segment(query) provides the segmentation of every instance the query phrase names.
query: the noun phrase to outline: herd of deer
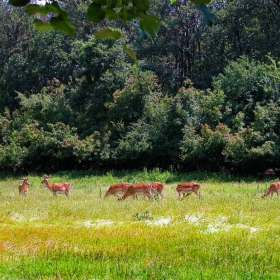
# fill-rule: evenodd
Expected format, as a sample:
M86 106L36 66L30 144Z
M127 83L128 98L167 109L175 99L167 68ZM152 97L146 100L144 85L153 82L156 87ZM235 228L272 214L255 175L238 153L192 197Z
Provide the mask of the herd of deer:
M132 184L126 182L124 183L119 183L111 185L103 197L105 198L111 195L117 196L118 200L124 200L132 195L133 199L137 199L137 195L143 195L144 198L147 197L150 199L154 199L153 192L158 193L163 199L163 192L162 194L164 188L163 184L159 182ZM60 194L65 194L66 196L70 196L71 184L67 182L51 183L49 182L49 178L52 178L44 174L42 183L55 195ZM179 200L181 200L192 193L196 194L200 199L200 184L193 182L183 182L177 184L176 190L179 196ZM275 191L278 197L280 188L280 182L275 182L270 184L270 186L266 192L260 198L264 198L270 194L273 195ZM19 186L19 194L27 195L30 184L28 181L28 178L21 179L23 182Z

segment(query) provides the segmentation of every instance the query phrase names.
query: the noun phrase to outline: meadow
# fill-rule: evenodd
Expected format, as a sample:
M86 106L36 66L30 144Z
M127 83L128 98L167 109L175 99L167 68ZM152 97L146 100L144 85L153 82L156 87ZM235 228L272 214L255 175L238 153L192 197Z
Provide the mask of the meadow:
M30 187L28 196L19 196L18 191L19 180L13 176L1 176L0 184L0 279L189 279L280 279L280 214L280 199L276 195L264 199L260 198L271 182L279 179L260 181L253 178L241 178L222 173L179 173L156 170L144 171L86 172L60 172L52 175L51 181L70 181L73 186L70 198L59 194L56 198L45 186L39 185L43 177L36 174L29 176ZM110 184L123 181L140 182L160 181L165 184L164 199L158 198L154 202L140 197L138 201L129 198L124 201L117 201L116 197L111 196L103 200L99 196L104 195ZM179 202L175 186L182 181L198 181L201 185L201 199L193 194Z

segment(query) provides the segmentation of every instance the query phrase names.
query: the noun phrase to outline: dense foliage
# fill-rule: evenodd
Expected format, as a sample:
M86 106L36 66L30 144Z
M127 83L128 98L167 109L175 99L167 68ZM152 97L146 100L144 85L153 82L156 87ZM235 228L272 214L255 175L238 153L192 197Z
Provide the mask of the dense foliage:
M104 23L91 25L86 20L84 7L65 2L65 8L77 26L77 31L73 37L52 30L43 32L35 30L31 19L20 9L12 8L1 1L0 8L0 28L2 36L0 51L1 68L0 75L0 169L16 170L20 169L46 172L61 169L162 167L172 167L184 170L217 170L226 169L252 173L261 172L269 168L280 168L280 142L280 55L279 51L280 33L277 22L280 16L280 1L234 1L212 1L209 7L215 16L216 23L211 29L203 23L202 16L189 1L170 3L157 0L151 8L153 13L164 20L153 43L134 37L130 25L124 31L127 45L133 44L139 61L139 68L122 51L124 42L96 38L92 34L104 27Z

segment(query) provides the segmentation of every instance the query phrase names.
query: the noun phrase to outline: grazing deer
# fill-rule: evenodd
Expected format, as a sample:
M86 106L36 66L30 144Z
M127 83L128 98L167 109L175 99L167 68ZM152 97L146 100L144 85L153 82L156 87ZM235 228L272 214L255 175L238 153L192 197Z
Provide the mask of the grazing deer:
M271 183L269 188L268 188L267 192L262 195L261 198L264 198L267 197L270 193L272 198L273 195L275 191L278 197L279 195L278 191L280 190L280 181L277 182Z
M163 198L163 194L162 194L164 187L162 183L158 182L152 182L151 184L154 190Z
M103 197L103 199L111 195L117 196L119 198L121 197L117 194L121 193L124 194L131 185L130 183L125 182L123 183L119 183L111 185Z
M28 181L28 178L23 178L25 179L21 179L19 180L23 180L22 184L20 184L18 190L19 188L19 194L27 195L28 193L29 188L28 190L28 188L30 185Z
M66 182L54 183L49 183L48 178L50 178L46 175L43 176L43 182L42 180L41 184L45 184L45 185L53 194L54 195L61 194L65 194L66 196L70 196L71 184Z
M195 182L183 182L178 184L176 189L179 195L179 200L181 200L184 198L192 193L195 193L200 199L200 191L199 193L200 184L199 184ZM182 195L182 199L181 198L181 192L183 196Z
M132 196L134 200L136 198L137 200L137 195L142 194L145 198L146 196L150 199L154 199L153 195L152 194L152 190L154 190L151 184L146 183L142 183L140 184L133 184L130 186L129 187L122 197L119 197L118 200L125 200L127 197Z

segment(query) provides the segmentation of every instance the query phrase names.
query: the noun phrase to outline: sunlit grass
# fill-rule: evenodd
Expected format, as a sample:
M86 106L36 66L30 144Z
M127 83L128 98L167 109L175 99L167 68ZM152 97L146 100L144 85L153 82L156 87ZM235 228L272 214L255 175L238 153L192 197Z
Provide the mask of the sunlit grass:
M71 197L60 195L56 197L45 187L40 185L41 176L28 176L31 186L28 196L19 196L18 191L19 181L12 178L3 178L0 182L0 279L7 279L277 279L280 262L280 230L278 210L280 200L276 197L260 199L260 195L268 188L269 181L259 182L251 178L235 178L227 174L196 173L178 174L156 170L149 172L145 170L141 172L109 172L105 174L96 174L72 172L63 172L53 175L52 181L70 181L73 185ZM117 201L116 197L100 198L105 192L110 184L121 181L138 182L161 181L165 184L164 194L165 198L154 202L140 198L134 201L130 198L124 201ZM197 181L201 183L201 200L193 194L180 202L175 189L178 181Z

